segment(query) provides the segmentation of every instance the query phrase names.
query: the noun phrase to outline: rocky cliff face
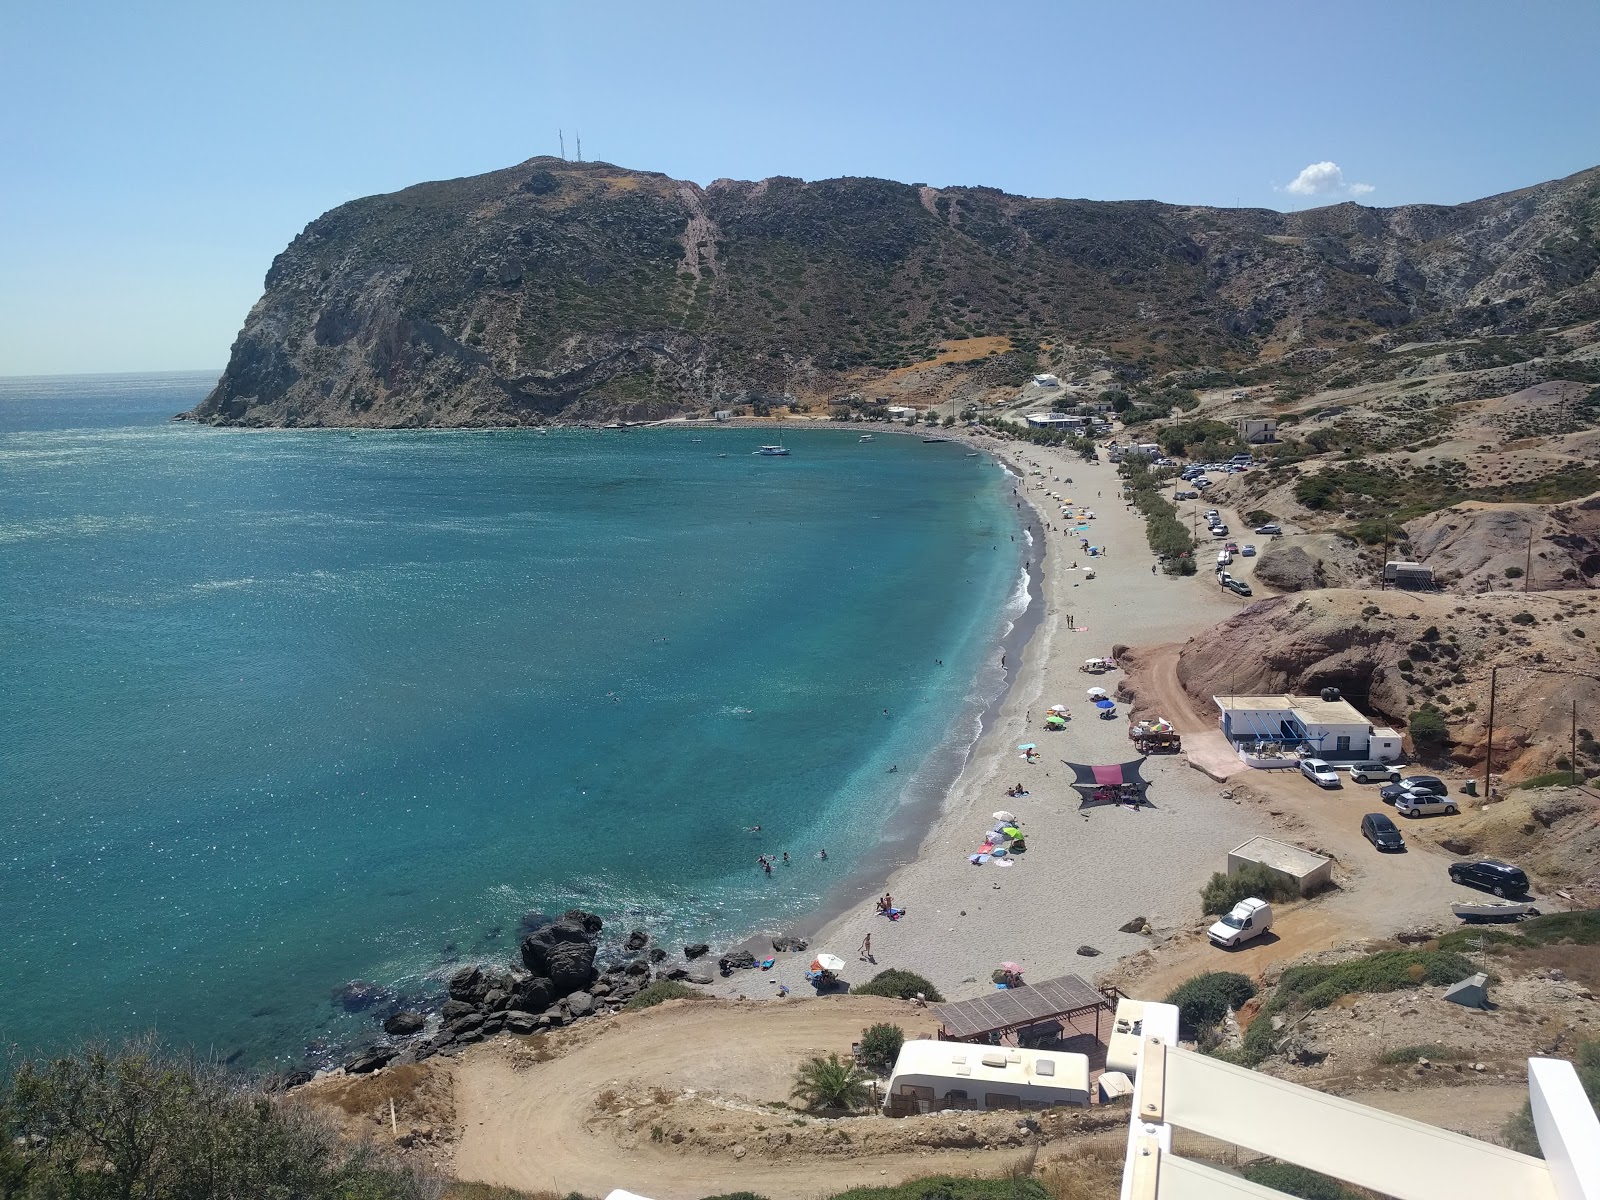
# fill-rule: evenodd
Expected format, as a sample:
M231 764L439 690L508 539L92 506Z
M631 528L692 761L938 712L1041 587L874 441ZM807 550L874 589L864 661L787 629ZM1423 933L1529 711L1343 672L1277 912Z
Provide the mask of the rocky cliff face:
M190 416L222 424L501 425L616 416L642 418L794 395L820 399L931 356L940 341L992 335L1012 339L1001 376L1026 374L1042 342L1103 348L1134 377L1173 367L1253 361L1269 332L1337 350L1377 332L1404 326L1438 335L1576 321L1600 314L1600 170L1460 206L1369 209L1351 204L1291 214L1125 202L1026 199L983 188L934 189L875 179L719 181L707 187L601 164L537 158L510 169L352 201L316 219L274 262L216 389Z
M1494 738L1495 772L1513 782L1554 769L1571 752L1573 708L1576 704L1579 766L1590 772L1600 767L1600 747L1585 722L1600 701L1600 607L1581 592L1466 596L1370 590L1333 589L1261 600L1182 647L1177 670L1179 681L1200 710L1213 709L1214 695L1271 693L1316 694L1324 687L1336 687L1363 711L1404 729L1410 716L1422 708L1437 708L1450 733L1441 749L1466 768L1481 765L1487 743L1490 671L1498 665Z

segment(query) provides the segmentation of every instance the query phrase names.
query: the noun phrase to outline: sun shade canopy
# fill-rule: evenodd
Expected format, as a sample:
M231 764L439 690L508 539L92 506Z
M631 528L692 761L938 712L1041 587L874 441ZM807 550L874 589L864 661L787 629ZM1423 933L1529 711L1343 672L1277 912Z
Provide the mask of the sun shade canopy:
M1003 1033L1052 1019L1071 1016L1097 1008L1111 1009L1113 1005L1109 998L1078 976L1069 975L985 995L971 1000L934 1006L934 1012L947 1038L966 1040L994 1033Z
M1098 787L1129 785L1142 788L1148 784L1139 772L1145 757L1118 764L1098 765L1066 763L1075 773L1074 787L1091 790Z

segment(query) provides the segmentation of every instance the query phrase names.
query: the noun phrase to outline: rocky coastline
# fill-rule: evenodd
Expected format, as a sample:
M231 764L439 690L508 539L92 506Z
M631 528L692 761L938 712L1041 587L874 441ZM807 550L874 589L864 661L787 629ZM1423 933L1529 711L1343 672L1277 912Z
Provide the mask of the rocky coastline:
M652 983L668 981L709 986L715 976L758 967L757 957L747 949L732 950L711 961L708 943L686 944L676 957L641 928L633 928L619 944L604 947L602 917L576 908L551 921L535 913L525 918L518 959L507 964L483 963L462 966L449 977L443 998L409 1005L365 981L352 981L334 990L333 1001L351 1012L370 1011L384 1034L343 1057L342 1068L347 1074L365 1074L387 1066L415 1063L436 1056L452 1057L469 1046L497 1036L535 1034L615 1012ZM804 951L806 939L787 935L773 938L774 951ZM290 1084L307 1081L314 1072L306 1069L291 1073Z

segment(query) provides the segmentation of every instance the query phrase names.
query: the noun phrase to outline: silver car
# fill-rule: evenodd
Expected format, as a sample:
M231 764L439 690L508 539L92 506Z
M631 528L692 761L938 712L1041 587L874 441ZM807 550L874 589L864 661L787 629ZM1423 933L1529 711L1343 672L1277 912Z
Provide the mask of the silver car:
M1457 803L1447 796L1440 796L1428 793L1414 791L1404 794L1395 801L1395 810L1397 814L1412 818L1430 815L1456 815L1458 811Z

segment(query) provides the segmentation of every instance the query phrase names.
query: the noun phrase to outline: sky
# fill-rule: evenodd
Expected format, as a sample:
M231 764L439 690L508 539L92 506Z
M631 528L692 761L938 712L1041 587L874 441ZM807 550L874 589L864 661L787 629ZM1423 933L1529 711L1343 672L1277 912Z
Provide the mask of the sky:
M935 185L985 185L1030 195L1296 208L1353 199L1373 206L1462 202L1600 165L1600 94L1593 86L1600 6L1591 0L1295 3L1041 0L733 2L340 2L5 0L0 64L0 375L220 368L275 254L322 211L359 196L507 166L582 138L584 157L707 183L720 177L873 175Z

